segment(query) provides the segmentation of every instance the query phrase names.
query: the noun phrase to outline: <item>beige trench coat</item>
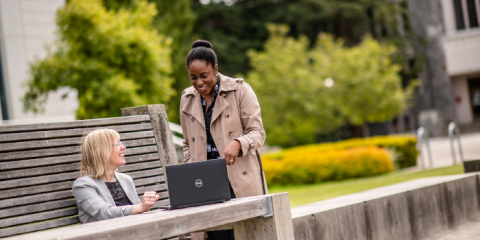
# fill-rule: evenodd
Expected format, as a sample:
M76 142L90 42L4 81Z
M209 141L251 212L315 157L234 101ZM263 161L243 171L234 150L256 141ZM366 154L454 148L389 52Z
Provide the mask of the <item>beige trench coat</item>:
M220 88L216 100L210 127L211 134L221 155L226 147L232 140L238 140L241 144L241 148L243 155L238 157L234 165L227 165L227 170L229 179L236 196L240 198L245 197L267 194L266 185L260 158L258 148L264 144L266 135L262 123L260 107L253 89L245 82L239 78L235 79L219 74L220 78ZM203 111L201 103L201 96L197 90L190 86L183 92L180 107L180 117L184 140L184 163L202 161L207 160L207 140L205 123ZM203 236L198 234L192 234L192 239L203 239Z

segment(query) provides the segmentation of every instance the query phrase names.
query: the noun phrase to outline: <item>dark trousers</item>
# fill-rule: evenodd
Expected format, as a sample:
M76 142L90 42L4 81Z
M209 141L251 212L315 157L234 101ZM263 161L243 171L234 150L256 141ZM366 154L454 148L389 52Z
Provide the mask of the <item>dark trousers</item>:
M209 240L235 240L234 235L234 230L232 229L228 229L230 230L213 231L207 232L207 233ZM231 188L231 184L228 185L230 185L230 189L231 199L236 198L235 194L232 187Z

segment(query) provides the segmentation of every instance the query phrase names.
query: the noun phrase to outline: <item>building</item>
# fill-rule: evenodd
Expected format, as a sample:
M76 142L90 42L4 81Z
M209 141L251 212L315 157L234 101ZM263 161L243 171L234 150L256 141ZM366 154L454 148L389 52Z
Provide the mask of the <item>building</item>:
M465 127L471 126L480 123L480 0L407 0L408 12L411 29L416 36L415 43L415 51L425 57L424 71L420 76L421 85L416 94L414 105L404 114L415 120L410 124L416 127L424 126L434 135L444 135L447 131L448 122L455 122L459 125Z
M1 108L0 115L2 120L0 124L14 124L59 121L67 121L75 119L75 112L78 107L77 95L75 91L65 88L59 89L57 92L50 94L43 113L37 115L23 112L23 104L21 99L26 91L24 84L28 78L29 64L37 58L43 58L46 53L45 46L52 43L55 38L56 23L55 18L57 9L61 7L65 4L65 0L0 0L0 75L0 92ZM69 97L61 99L64 95Z

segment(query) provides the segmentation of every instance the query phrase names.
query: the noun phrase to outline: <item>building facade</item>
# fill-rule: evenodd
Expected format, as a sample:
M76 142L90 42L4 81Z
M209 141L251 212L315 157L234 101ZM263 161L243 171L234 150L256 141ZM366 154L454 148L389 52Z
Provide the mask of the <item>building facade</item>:
M46 55L46 45L52 44L55 38L56 25L55 18L57 10L65 4L65 0L0 0L0 71L0 96L1 106L0 116L2 120L0 124L15 124L75 120L75 112L78 107L78 103L76 91L66 88L59 89L58 91L50 94L45 106L45 110L42 114L25 113L23 110L23 103L21 100L26 91L25 83L29 76L29 64L38 59ZM65 99L61 96L67 96Z
M402 116L407 116L411 131L423 125L434 136L447 134L448 123L454 122L461 126L467 126L477 124L480 118L480 0L406 0L407 4L410 27L414 35L414 51L424 58L424 71L419 75L420 86L417 90L413 104ZM403 124L407 124L401 116L398 120Z

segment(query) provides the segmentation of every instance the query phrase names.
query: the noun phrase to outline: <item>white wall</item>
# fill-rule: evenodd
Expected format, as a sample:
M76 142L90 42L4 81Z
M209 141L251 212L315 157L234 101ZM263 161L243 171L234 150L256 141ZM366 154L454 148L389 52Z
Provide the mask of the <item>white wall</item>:
M32 122L40 122L56 120L59 121L74 120L75 116L75 112L78 107L77 95L76 91L64 88L55 93L51 93L47 102L44 114L35 115L31 113L24 113L21 99L26 91L25 82L28 78L29 63L37 57L42 58L46 55L45 47L47 43L52 43L55 38L56 23L55 18L57 9L65 4L65 0L0 0L0 38L5 85L10 118L13 120ZM64 93L69 93L67 98L64 100L60 98Z
M474 73L480 71L480 29L476 28L471 30L465 31L460 31L455 34L456 35L446 36L443 38L443 42L446 59L447 67L447 71L450 76L455 76Z
M468 88L468 82L466 77L458 77L452 79L452 83L453 93L454 99L460 98L460 102L455 102L456 120L458 124L468 124L473 122L473 117L470 98Z
M441 0L442 9L443 13L443 18L445 29L445 31L447 35L455 33L456 30L455 19L454 11L453 2L452 0Z

